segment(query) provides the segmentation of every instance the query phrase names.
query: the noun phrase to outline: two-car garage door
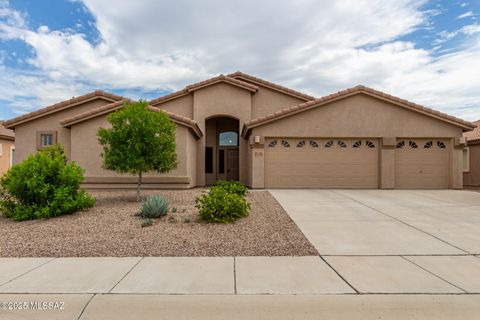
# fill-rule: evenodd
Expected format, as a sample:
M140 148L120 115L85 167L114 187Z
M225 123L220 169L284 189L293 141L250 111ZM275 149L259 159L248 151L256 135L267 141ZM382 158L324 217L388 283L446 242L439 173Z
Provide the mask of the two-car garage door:
M379 140L371 138L346 139L296 138L272 138L266 140L265 165L265 187L274 188L379 188ZM403 189L428 188L449 188L449 167L448 144L447 140L437 139L398 139L395 151L395 188Z
M378 162L379 156L377 139L328 139L306 138L302 139L275 138L266 140L265 171L265 187L330 188L378 188Z

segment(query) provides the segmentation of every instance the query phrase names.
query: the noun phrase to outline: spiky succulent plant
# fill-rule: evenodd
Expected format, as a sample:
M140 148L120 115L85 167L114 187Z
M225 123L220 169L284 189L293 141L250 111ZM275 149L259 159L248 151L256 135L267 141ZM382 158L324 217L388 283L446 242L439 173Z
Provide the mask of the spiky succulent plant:
M151 195L146 198L142 203L140 211L140 215L145 218L159 218L167 214L169 205L166 199L158 195Z

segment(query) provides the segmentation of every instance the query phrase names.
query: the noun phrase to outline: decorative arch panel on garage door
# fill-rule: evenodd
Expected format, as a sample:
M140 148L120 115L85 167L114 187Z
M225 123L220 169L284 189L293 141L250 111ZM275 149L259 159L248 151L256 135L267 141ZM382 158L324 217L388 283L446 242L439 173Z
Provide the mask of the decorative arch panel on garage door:
M358 138L354 139L330 138L286 138L278 137L266 139L265 150L265 187L278 188L378 188L379 162L379 139Z
M449 187L449 144L447 139L406 139L397 139L397 143L395 151L395 188L402 189L441 189Z

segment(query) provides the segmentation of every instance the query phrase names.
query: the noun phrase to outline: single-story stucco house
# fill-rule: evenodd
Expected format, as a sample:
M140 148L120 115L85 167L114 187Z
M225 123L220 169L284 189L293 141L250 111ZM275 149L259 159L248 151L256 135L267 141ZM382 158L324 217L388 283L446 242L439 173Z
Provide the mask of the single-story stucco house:
M148 102L153 113L163 109L177 125L176 138L179 167L168 174L148 174L144 180L147 188L184 188L209 185L220 179L238 180L253 188L380 188L384 189L427 188L463 188L463 150L466 144L463 132L474 129L474 124L361 85L317 99L309 95L239 72L235 72L190 85L181 90ZM95 91L7 121L6 126L16 131L16 162L21 161L40 148L58 142L64 145L69 158L85 168L85 186L92 188L129 188L135 185L136 177L117 174L102 168L101 148L97 140L98 127L108 127L107 115L122 107L126 98L101 91Z
M0 176L7 172L12 165L15 155L15 142L14 144L15 136L13 130L7 129L5 127L3 121L0 121Z
M465 132L464 136L467 140L467 147L463 149L464 155L464 175L463 173L464 185L466 187L480 187L480 120L473 122L476 126L476 127L473 131Z

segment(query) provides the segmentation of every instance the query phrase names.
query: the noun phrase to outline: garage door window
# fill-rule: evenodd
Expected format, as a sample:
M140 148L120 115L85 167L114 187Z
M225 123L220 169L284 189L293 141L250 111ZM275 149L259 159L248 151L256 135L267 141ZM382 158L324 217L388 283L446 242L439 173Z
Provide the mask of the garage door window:
M333 143L334 143L331 139L329 142L328 140L325 144L325 148L329 148L333 147Z
M371 141L368 141L367 139L366 143L365 143L368 148L375 148L375 144Z
M272 140L268 145L268 147L275 147L277 144L277 140Z
M359 140L357 141L353 144L353 148L357 148L361 147L362 143L362 142L363 141Z
M412 148L418 148L418 145L413 141L409 141L409 146Z
M341 148L345 148L347 147L346 143L340 140L338 142L337 140L337 145Z
M446 145L441 141L437 141L437 146L442 149L446 148Z
M296 146L296 147L301 148L303 148L305 145L305 140L302 140L298 142Z
M433 142L431 141L429 141L424 145L425 146L423 147L427 149L432 147L433 146Z
M405 141L401 141L397 143L396 148L403 148L405 145Z
M313 140L310 140L309 143L312 148L318 148L319 146L317 142Z
M282 140L282 143L283 147L290 147L290 143L286 140Z

